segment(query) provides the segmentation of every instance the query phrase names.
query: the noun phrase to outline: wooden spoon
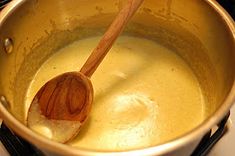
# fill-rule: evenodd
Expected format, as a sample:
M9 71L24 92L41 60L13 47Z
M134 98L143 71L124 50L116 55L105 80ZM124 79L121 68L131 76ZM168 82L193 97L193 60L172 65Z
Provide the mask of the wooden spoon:
M94 50L85 63L79 72L68 72L60 75L54 78L49 81L38 91L33 100L30 106L27 119L27 123L30 128L36 131L45 135L53 140L64 143L76 136L81 126L85 121L91 109L93 98L93 88L90 79L89 79L95 71L106 55L111 47L130 19L139 7L144 0L129 0L128 2L119 13L108 29L105 33L98 45Z

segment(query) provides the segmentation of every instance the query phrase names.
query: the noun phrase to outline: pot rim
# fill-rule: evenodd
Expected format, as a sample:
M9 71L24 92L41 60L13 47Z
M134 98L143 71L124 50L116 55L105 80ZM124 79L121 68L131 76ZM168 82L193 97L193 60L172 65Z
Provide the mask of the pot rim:
M63 144L58 143L41 136L28 129L25 125L20 122L12 115L7 110L1 103L0 105L0 115L3 119L6 124L15 132L31 143L36 145L44 150L57 153L61 155L78 155L76 154L85 155L136 155L162 155L175 150L186 145L190 143L194 140L200 139L202 136L204 134L221 120L226 114L235 101L235 81L234 79L232 87L222 105L206 120L198 126L191 131L177 138L166 143L150 147L140 149L117 152L113 151L104 152L92 150L84 149L80 149ZM205 0L206 3L215 10L216 13L220 16L230 33L233 39L233 44L235 47L235 25L233 20L230 16L216 1L212 0ZM2 11L0 14L0 29L2 24L9 15L27 0L14 0L9 3Z

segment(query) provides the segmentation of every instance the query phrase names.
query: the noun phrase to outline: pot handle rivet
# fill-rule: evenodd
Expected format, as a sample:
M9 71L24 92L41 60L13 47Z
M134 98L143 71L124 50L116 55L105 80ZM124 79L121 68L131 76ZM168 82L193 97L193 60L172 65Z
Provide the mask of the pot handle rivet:
M12 53L13 49L13 42L11 38L8 38L4 39L4 40L3 44L5 52L8 54Z

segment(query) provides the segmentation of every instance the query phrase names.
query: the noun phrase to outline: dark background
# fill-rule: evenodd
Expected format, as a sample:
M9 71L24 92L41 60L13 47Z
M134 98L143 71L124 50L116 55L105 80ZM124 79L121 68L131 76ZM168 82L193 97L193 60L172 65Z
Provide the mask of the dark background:
M217 2L219 2L230 14L233 18L234 20L235 18L235 0L217 0Z

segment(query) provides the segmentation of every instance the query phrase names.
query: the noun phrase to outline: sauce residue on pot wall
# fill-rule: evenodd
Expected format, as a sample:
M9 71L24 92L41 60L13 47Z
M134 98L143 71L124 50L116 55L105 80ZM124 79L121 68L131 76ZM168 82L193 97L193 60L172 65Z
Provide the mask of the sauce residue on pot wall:
M108 55L94 74L91 79L93 84L95 93L93 107L89 118L77 137L68 144L76 147L100 150L123 150L156 145L177 137L189 131L198 125L203 121L205 113L205 104L201 89L196 77L188 65L175 53L153 41L141 38L126 36L121 36L113 47ZM46 61L37 73L29 88L27 96L27 104L30 104L34 95L43 84L56 75L69 71L79 70L84 62L98 42L101 36L97 36L77 41L63 48ZM47 135L45 130L44 135Z

